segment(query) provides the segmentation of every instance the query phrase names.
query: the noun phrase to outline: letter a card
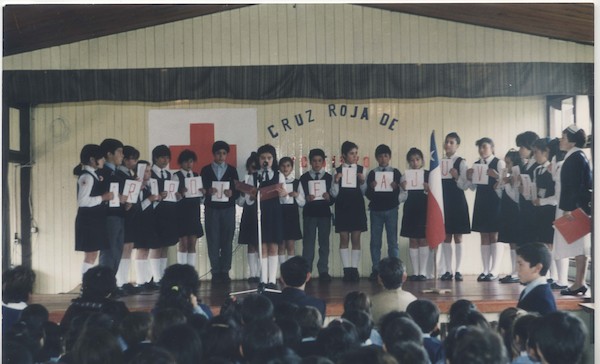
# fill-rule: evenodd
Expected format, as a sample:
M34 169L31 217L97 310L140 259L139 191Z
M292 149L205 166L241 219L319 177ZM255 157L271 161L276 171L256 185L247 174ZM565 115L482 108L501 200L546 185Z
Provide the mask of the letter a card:
M393 181L393 172L387 171L379 171L375 172L375 177L376 185L374 189L375 192L389 192L393 191L391 184Z

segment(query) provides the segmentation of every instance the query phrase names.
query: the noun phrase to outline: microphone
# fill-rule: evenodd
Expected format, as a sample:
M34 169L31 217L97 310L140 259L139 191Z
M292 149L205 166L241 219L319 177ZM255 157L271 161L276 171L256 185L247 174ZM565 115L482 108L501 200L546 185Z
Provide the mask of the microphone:
M263 169L267 170L268 166L268 162L266 161L264 161L263 164Z

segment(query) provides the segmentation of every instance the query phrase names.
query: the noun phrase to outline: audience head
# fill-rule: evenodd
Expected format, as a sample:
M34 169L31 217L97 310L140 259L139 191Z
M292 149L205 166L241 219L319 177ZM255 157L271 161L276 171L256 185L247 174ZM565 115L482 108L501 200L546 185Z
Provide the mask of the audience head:
M275 321L280 321L278 320L284 319L293 318L296 312L299 308L299 306L293 303L287 301L283 301L278 303L274 307L274 317Z
M369 297L366 293L358 291L353 291L348 293L345 297L344 302L344 311L355 310L361 310L367 312L369 315L371 312L371 302Z
M361 343L365 343L371 336L371 332L374 326L371 316L364 311L358 310L348 310L343 313L341 317L353 323L356 329L359 339Z
M405 342L410 341L414 342L419 345L423 345L423 336L421 330L414 321L409 318L401 317L395 317L387 322L382 326L381 335L385 348L391 348L395 345Z
M486 329L478 327L458 327L452 331L453 339L451 341L453 345L450 351L446 351L446 355L451 364L506 364L509 360L505 348L499 335L490 329ZM448 343L445 343L445 347L448 348Z
M537 350L542 363L554 364L565 363L579 363L583 355L587 334L587 329L581 319L567 312L558 311L547 314L540 319L539 324L533 334L535 342L537 343Z
M178 324L165 329L160 335L156 343L157 345L166 349L175 357L178 364L195 364L202 356L202 343L200 338L194 329L187 323L185 324Z
M396 364L398 363L394 357L390 354L381 350L371 345L354 349L344 355L338 363L341 364Z
M355 326L347 320L343 319L336 319L329 323L329 325L321 330L318 334L317 339L317 344L322 354L336 363L344 354L361 345Z
M517 258L517 262L519 277L522 283L528 283L535 279L547 274L552 258L549 250L544 243L527 243L529 244L522 245L516 250Z
M252 361L258 353L269 351L279 347L283 347L283 337L280 329L273 320L267 319L269 320L256 320L244 326L242 342L242 356L248 361Z
M428 334L434 331L437 327L439 319L440 311L436 304L429 300L423 299L419 299L410 303L407 307L406 312L410 315L413 320L420 328L423 333Z
M393 257L388 257L381 260L379 264L379 277L384 287L389 290L401 288L403 282L406 277L405 267L403 262L399 258Z
M498 331L502 338L506 349L509 356L513 358L513 335L512 331L514 322L518 316L522 311L514 307L510 307L505 309L500 313L498 321Z
M167 350L161 347L153 345L154 346L150 346L136 355L130 363L131 364L179 364L174 356Z
M449 318L448 323L448 331L455 327L461 326L466 324L466 319L469 313L469 312L477 310L475 305L471 301L464 299L459 299L452 304L449 310L448 314Z
M318 334L322 327L323 319L319 310L312 306L300 306L294 316L295 321L298 323L301 329L303 339L304 338L315 338Z
M272 302L268 298L263 295L255 294L249 294L242 300L241 309L243 323L246 325L254 321L272 320L274 308Z
M215 316L209 320L207 327L203 336L204 358L208 359L212 357L219 357L233 361L238 361L240 358L240 354L239 350L242 338L241 329L235 321L227 317L221 316Z
M5 303L12 303L27 302L30 296L33 291L36 275L31 269L24 266L16 266L7 270L2 275L2 301Z
M159 296L156 305L156 309L171 308L175 308L180 310L187 316L193 315L194 307L192 301L192 296L197 296L200 285L198 274L193 266L186 264L173 264L167 268L161 281Z
M256 354L254 358L250 363L253 364L299 364L303 363L302 358L297 355L293 350L287 347L277 347L270 350L260 352Z
M527 351L527 344L529 340L529 334L534 321L539 318L539 315L534 313L523 313L517 315L512 327L512 344L511 351L513 356L518 354L523 351Z
M389 352L396 359L398 363L403 364L429 364L430 362L428 354L425 348L421 345L415 342L411 341L405 342L400 342L393 345L390 348L386 347L387 352Z
M72 352L73 356L73 362L80 364L99 364L112 363L117 364L124 363L122 351L116 336L110 331L104 328L89 327L88 329L84 330L80 337L76 341Z
M298 288L302 287L310 278L310 268L308 263L306 259L301 256L295 256L288 259L288 260L281 264L280 268L281 274L281 278L287 287L288 286Z
M153 317L150 313L138 311L140 312L129 312L122 321L120 327L121 336L127 345L129 347L146 340L150 340L153 321Z
M406 312L402 311L398 311L394 310L384 315L384 316L380 318L379 327L379 331L381 334L384 330L385 332L386 325L393 321L394 319L401 318L412 320L411 316Z
M283 318L276 321L276 323L279 327L281 331L283 339L284 346L296 350L302 341L302 332L300 327L298 323L294 320L290 318Z
M82 299L92 301L107 298L116 288L116 279L113 271L108 266L99 265L89 269L84 273L82 281L82 291L81 295Z
M156 342L161 335L163 331L170 327L178 324L182 324L187 322L186 316L181 310L173 308L167 308L163 309L155 310L153 324L151 332L152 342Z

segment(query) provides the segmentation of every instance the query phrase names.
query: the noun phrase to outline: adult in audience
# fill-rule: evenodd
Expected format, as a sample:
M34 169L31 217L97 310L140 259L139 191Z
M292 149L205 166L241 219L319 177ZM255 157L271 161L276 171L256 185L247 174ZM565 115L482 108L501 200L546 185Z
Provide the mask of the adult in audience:
M392 257L388 257L381 260L379 264L379 282L386 289L374 295L371 300L372 304L372 315L376 326L379 327L379 320L386 314L394 310L405 311L408 304L417 299L412 293L402 290L402 284L406 278L405 264L398 258Z

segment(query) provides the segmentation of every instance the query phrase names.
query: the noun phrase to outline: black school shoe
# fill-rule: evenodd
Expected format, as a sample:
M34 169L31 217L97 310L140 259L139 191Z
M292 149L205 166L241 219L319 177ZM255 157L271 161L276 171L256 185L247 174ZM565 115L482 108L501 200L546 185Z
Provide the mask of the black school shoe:
M498 276L491 273L490 273L486 275L483 280L485 282L490 282L495 280L498 279Z
M251 284L260 283L260 277L249 277L247 280L247 282Z
M440 278L441 281L451 281L453 279L453 275L449 272L445 272Z
M359 282L360 280L360 275L358 269L359 268L351 268L352 270L352 282Z
M561 290L566 289L569 287L566 285L561 285L556 282L552 282L550 285L551 289L554 290Z
M343 268L343 282L351 282L352 280L352 275L351 268Z
M332 277L330 276L328 272L321 272L323 273L319 273L319 278L318 276L319 282L328 283L332 281Z
M141 287L137 287L131 284L131 283L127 283L120 287L125 293L127 295L135 295L141 293L142 289Z
M455 281L463 281L463 277L461 273L460 272L456 272L454 276Z
M487 274L482 273L477 277L477 281L480 282L485 281L486 275Z
M378 272L372 272L369 277L368 280L371 282L377 282L378 280Z
M499 278L500 283L508 284L509 283L519 283L520 281L518 277L513 277L512 275L508 275L504 277L500 279Z

